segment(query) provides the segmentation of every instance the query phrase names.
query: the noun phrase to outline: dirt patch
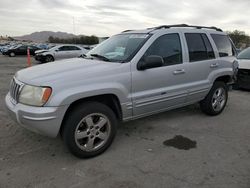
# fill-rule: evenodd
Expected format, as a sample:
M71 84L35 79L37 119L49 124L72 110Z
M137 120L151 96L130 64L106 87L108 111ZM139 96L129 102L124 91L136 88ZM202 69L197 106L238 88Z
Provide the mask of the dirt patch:
M196 141L194 141L181 135L176 135L174 138L170 139L167 140L163 142L163 144L169 147L172 147L183 150L188 150L194 148L196 148L196 143L197 145Z

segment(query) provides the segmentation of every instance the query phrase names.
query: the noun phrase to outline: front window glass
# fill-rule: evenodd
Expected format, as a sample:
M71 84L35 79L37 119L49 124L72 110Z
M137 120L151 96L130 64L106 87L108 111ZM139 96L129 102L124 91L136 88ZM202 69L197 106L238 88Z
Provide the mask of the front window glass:
M146 41L149 37L151 35L145 34L120 34L112 37L108 39L93 49L91 50L86 54L87 58L91 58L95 57L98 58L102 57L102 59L114 62L123 62L130 61L134 56L140 48Z
M144 55L143 58L153 55L160 56L163 58L164 62L164 66L168 66L182 63L182 52L180 39L178 34L167 34L162 36L161 36L153 42L153 43L148 49Z
M59 51L70 51L70 46L63 46L59 48Z
M71 50L81 50L79 47L75 46L71 46Z
M27 46L20 46L19 49L22 50L27 50Z

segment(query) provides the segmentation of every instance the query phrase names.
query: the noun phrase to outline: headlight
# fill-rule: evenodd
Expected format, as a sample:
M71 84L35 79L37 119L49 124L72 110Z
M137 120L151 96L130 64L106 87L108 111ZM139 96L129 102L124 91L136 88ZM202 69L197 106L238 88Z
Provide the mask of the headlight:
M52 89L48 87L38 87L36 86L24 85L20 93L18 102L29 105L34 106L43 106L48 100L52 92Z

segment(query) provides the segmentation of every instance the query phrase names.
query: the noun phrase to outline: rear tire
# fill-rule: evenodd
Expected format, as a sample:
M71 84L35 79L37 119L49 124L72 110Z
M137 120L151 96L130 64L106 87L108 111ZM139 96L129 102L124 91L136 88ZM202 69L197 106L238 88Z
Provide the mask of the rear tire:
M216 81L213 85L207 96L200 102L200 107L203 112L208 115L214 116L220 114L224 109L227 103L228 97L228 89L225 83L220 81Z
M117 124L117 119L115 113L107 106L101 103L95 102L87 102L80 104L75 107L70 111L65 120L63 124L62 135L65 144L71 153L77 157L82 158L88 158L96 156L104 152L111 144L116 134Z

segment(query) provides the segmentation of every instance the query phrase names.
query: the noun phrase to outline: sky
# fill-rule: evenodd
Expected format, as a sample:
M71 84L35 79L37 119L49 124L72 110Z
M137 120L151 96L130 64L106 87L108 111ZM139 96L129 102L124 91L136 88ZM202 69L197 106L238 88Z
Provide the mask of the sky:
M195 25L214 26L221 28L226 31L236 29L245 31L248 34L250 34L250 0L178 0L174 1L154 0L0 0L0 35L17 36L28 34L37 31L59 31L77 34L94 35L102 37L113 35L127 29L141 29L155 26L173 24L181 24L183 23Z

